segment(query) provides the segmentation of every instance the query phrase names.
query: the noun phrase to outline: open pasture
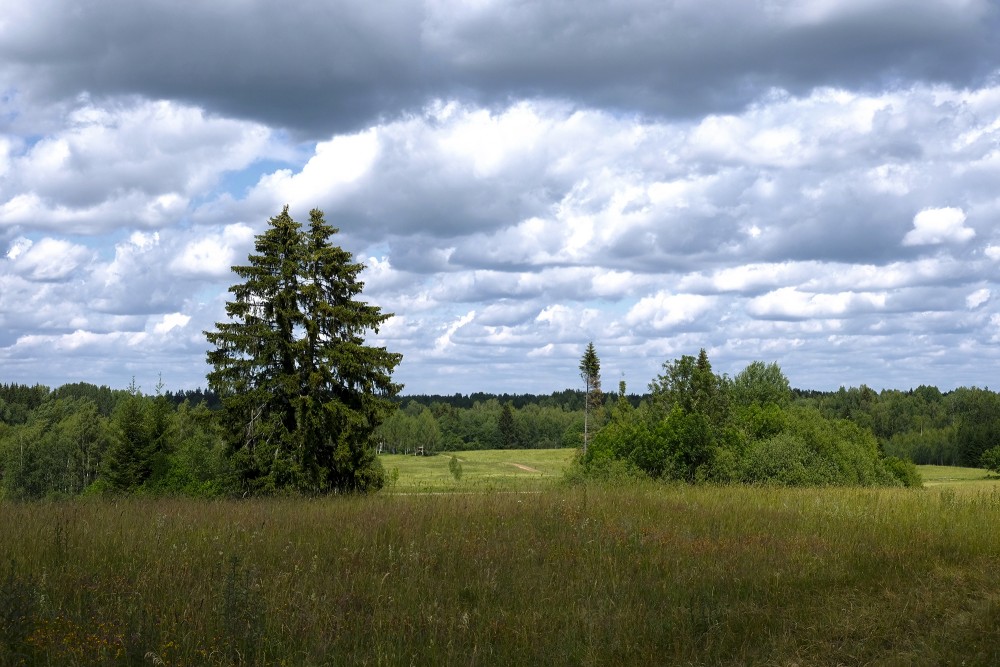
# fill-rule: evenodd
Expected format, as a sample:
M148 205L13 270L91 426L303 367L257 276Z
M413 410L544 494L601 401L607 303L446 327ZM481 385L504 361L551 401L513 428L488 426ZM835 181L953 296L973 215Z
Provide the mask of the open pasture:
M386 491L391 493L438 492L511 491L540 490L561 481L564 471L576 454L576 449L478 450L447 452L429 456L399 455L381 455L380 459L390 476L390 483ZM460 477L456 479L449 466L454 455L461 467Z
M926 487L935 487L944 485L962 488L968 490L988 490L994 488L1000 488L1000 478L989 471L981 468L974 468L946 466L925 465L917 466Z
M608 665L838 665L988 665L1000 663L1000 593L995 586L1000 554L1000 492L957 493L952 486L919 490L722 488L643 484L627 488L557 486L534 493L381 494L374 497L216 501L153 499L0 505L0 664L139 665L409 665Z

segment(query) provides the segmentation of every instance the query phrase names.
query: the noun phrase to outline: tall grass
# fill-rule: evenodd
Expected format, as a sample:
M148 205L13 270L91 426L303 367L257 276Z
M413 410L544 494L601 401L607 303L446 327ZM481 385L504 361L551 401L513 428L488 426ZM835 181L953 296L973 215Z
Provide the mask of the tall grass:
M648 484L626 489L588 486L527 494L432 495L233 502L154 500L0 505L0 664L108 665L141 664L188 665L367 665L844 664L921 665L1000 663L1000 600L996 577L1000 556L1000 492L991 492L673 487Z

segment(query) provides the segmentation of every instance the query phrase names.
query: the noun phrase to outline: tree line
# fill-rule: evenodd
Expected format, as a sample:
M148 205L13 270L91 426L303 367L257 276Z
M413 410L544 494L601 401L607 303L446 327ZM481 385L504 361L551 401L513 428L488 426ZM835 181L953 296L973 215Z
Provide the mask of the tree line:
M628 454L661 477L733 479L735 455L714 455L698 442L741 442L743 479L751 480L781 469L790 481L798 468L785 464L802 454L801 432L816 440L840 438L893 458L921 464L991 466L985 458L1000 442L1000 394L987 389L964 388L943 392L932 386L877 392L865 386L823 391L787 389L778 366L756 362L723 385L719 376L685 399L681 395L698 358L673 361L654 383L657 389L643 394L605 393L591 416L596 431L590 461L598 460L619 442L646 443L644 450L632 446ZM150 493L212 495L230 492L238 477L229 458L218 398L210 391L165 391L162 385L146 395L136 386L123 390L75 382L52 389L42 385L0 384L0 494L5 498L40 498L102 493ZM396 397L397 408L374 432L373 446L383 453L435 453L471 449L583 447L585 391L569 389L547 395L513 395L487 393ZM676 431L700 434L704 439L685 448L656 444L650 433L672 434ZM703 430L699 418L683 418L684 409L714 416ZM724 385L728 394L725 407L712 394Z
M217 412L210 411L205 401L193 406L188 400L176 406L165 396L160 385L154 395L144 395L133 383L127 390L114 390L78 382L49 391L45 386L0 385L0 497L26 499L65 497L84 494L179 493L194 495L216 495L222 491L230 471Z
M239 491L242 474L232 459L224 416L212 392L169 392L161 384L150 394L133 385L123 391L85 383L76 383L52 389L42 385L0 384L0 497L11 499L55 498L86 494L150 493L212 496ZM502 395L478 394L467 409L427 397L397 398L398 407L372 434L373 447L383 453L415 453L419 448L426 454L468 449L580 447L584 412L570 408L574 402L582 406L579 394L572 402L564 399L575 391L569 390L548 396L525 395L519 407Z

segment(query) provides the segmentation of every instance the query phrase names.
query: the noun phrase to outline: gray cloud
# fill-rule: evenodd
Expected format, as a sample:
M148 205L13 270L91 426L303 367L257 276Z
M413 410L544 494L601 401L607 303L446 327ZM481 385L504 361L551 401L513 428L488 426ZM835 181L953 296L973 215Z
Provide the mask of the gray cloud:
M367 126L419 108L434 98L461 97L484 104L504 104L512 98L561 98L629 114L672 117L738 111L774 87L802 96L820 85L872 90L902 82L938 82L960 87L978 85L1000 64L997 41L998 16L995 5L985 0L845 3L781 3L684 2L667 5L654 0L469 3L453 1L330 2L286 3L258 0L235 7L213 4L179 5L161 0L125 4L104 0L88 3L69 13L60 2L19 0L9 9L7 26L0 34L0 55L9 81L40 101L65 100L85 91L97 96L138 94L148 98L181 100L230 116L249 119L315 136Z

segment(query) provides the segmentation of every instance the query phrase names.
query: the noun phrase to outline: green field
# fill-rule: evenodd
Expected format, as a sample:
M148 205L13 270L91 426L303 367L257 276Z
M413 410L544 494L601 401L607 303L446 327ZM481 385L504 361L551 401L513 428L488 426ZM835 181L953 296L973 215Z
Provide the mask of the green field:
M1000 482L1000 478L984 469L959 467L923 465L925 466L917 466L926 487L930 487L943 485L967 487L971 489L981 487L985 489L996 487Z
M504 490L511 491L539 490L550 487L562 479L563 473L576 453L575 449L535 449L531 450L478 450L446 453L430 456L396 455L384 455L380 457L384 467L396 481L391 483L387 491L392 493L476 491ZM452 456L458 458L462 471L460 479L456 480L449 467Z
M387 471L391 473L395 470L399 474L385 491L389 493L484 491L495 490L521 491L546 489L561 481L564 472L576 454L575 449L531 449L527 450L479 450L444 453L431 456L385 455L380 457ZM926 487L953 486L969 490L1000 488L1000 478L983 469L925 465L917 466ZM462 463L461 479L456 481L448 466L453 455Z

